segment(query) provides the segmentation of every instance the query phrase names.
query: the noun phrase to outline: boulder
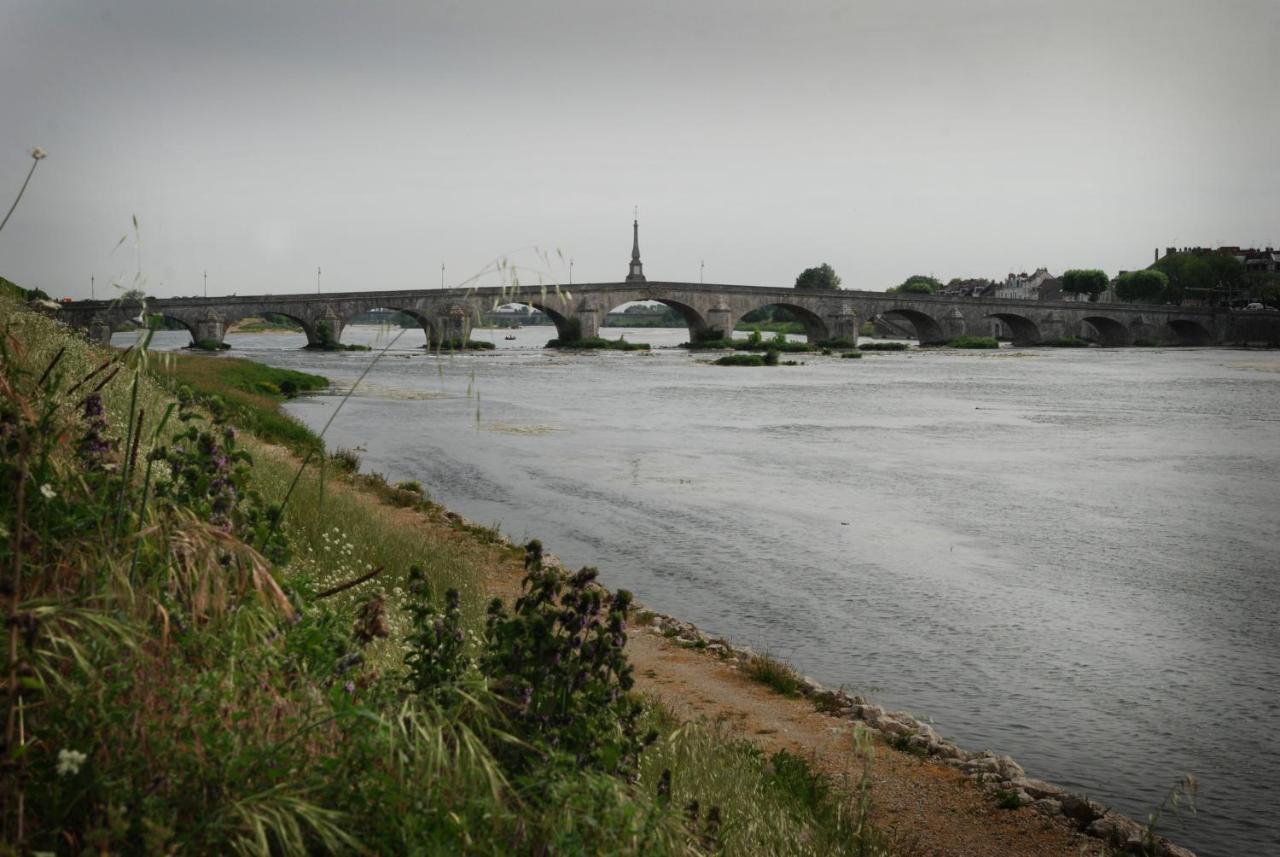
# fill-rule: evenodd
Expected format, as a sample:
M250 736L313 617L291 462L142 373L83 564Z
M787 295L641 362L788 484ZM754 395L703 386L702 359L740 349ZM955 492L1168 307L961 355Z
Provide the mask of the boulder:
M1082 830L1087 829L1092 823L1106 814L1106 808L1100 804L1082 795L1074 794L1065 794L1061 799L1063 815L1070 819Z
M1144 829L1134 821L1116 813L1109 812L1089 824L1086 831L1089 835L1099 838L1113 846L1125 849L1133 853L1141 853Z
M1065 794L1065 790L1055 785L1039 779L1022 777L1023 778L1015 778L1016 785L1037 800L1044 799L1059 799Z
M1042 798L1034 801L1030 805L1032 809L1041 814L1052 817L1062 814L1062 804L1059 800L1051 798Z

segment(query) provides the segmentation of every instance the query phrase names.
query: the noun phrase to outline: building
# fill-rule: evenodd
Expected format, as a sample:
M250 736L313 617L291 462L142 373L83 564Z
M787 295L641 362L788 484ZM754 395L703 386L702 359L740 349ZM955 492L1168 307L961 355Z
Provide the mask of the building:
M1009 273L1004 283L997 286L991 296L1000 299L1041 300L1041 287L1052 278L1046 268L1042 267L1029 276L1025 271L1019 274Z

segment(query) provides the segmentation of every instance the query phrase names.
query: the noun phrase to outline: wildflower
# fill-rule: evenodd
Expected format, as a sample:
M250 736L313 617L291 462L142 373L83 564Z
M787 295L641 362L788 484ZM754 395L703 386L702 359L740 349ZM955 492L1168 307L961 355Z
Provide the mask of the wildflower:
M344 689L349 695L354 694L356 688L352 681L347 681L344 686Z
M31 150L30 155L34 160L38 161L47 157L47 152L37 145Z
M48 482L40 486L40 492L45 499L51 500L57 496L57 494L53 487Z
M59 751L57 766L56 770L59 776L73 775L78 774L82 766L88 758L85 754L74 750L63 749Z

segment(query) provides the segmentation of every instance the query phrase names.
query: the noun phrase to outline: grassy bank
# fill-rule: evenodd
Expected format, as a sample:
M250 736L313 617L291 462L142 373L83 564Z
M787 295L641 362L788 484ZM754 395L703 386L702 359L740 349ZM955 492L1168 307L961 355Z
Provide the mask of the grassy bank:
M633 696L622 628L629 596L597 588L590 570L567 576L544 566L536 543L522 552L528 577L515 605L484 605L484 576L514 551L472 537L431 507L395 508L361 487L370 481L328 465L303 469L290 449L313 451L318 440L277 411L287 382L302 390L324 381L235 360L104 350L1 297L0 425L5 426L0 491L0 562L15 572L5 608L10 626L4 694L13 747L1 789L5 841L21 851L148 853L400 854L887 854L854 796L834 789L801 758L771 756L712 726L679 723Z

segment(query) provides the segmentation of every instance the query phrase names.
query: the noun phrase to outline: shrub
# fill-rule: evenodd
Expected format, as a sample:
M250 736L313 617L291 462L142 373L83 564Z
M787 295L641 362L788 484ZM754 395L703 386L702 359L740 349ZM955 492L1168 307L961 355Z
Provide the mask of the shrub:
M898 341L882 341L878 342L861 343L858 347L863 351L904 351L910 348L909 343Z
M862 350L848 350L841 353L841 357L844 359L859 359L863 357Z
M526 545L524 588L510 615L498 598L490 604L486 629L487 650L480 664L496 691L504 700L509 718L520 728L521 738L535 747L541 757L560 760L571 771L589 770L625 774L634 772L640 752L657 734L641 735L639 721L643 706L628 693L633 685L632 668L625 656L625 615L632 599L624 589L611 594L596 583L597 569L586 567L570 577L543 565L541 543L535 540Z
M1074 348L1089 347L1090 343L1086 340L1073 336L1062 336L1045 342L1044 345L1049 347L1066 348Z
M994 791L994 796L997 804L1001 809L1016 810L1023 806L1022 801L1016 789L998 789Z
M947 344L948 347L960 349L994 349L999 348L999 341L993 337L982 337L965 335L950 340Z
M1160 344L1156 340L1149 338L1135 338L1132 344L1136 347L1156 347Z
M558 339L550 340L545 347L575 350L609 350L632 351L649 351L651 346L647 343L630 342L623 339L611 340L598 337L592 337L565 341Z
M858 347L854 338L846 337L837 337L819 341L816 345L820 348L826 348L838 350L843 349L852 349Z
M759 355L735 353L723 356L714 361L714 365L725 366L751 366L756 367L765 365L765 358ZM771 352L775 354L778 352Z
M361 463L361 459L359 453L355 450L347 448L337 448L330 455L330 461L345 473L352 474L358 471Z
M766 655L756 655L746 663L746 673L749 678L771 688L782 695L792 697L799 695L800 683L799 676L790 665Z
M763 360L763 364L767 366L778 366L780 353L778 350L770 348L765 354Z

